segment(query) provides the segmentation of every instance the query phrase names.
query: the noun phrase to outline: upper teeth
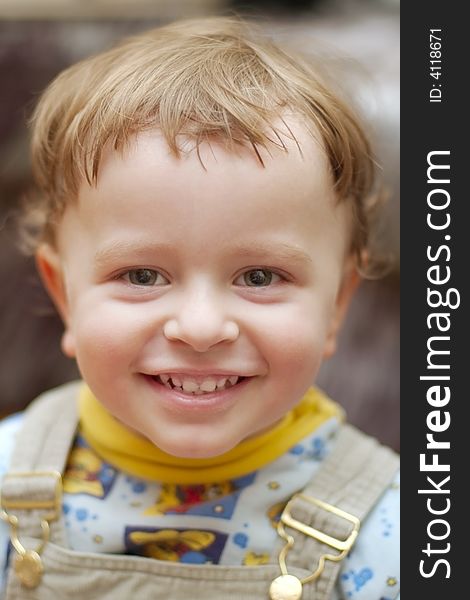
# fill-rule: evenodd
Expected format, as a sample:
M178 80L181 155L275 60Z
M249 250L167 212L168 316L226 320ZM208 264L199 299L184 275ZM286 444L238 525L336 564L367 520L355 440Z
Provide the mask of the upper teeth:
M212 392L216 389L222 389L236 384L239 380L239 376L228 376L220 377L210 376L205 378L198 383L195 379L182 374L180 375L160 374L159 377L163 384L164 384L168 387L173 387L180 388L186 392L191 393L196 393Z

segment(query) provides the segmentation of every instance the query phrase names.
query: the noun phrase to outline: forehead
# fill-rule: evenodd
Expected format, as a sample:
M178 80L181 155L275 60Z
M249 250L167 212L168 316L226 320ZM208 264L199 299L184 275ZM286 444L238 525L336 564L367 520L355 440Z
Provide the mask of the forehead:
M267 147L236 144L219 137L209 138L197 145L194 139L182 136L178 140L181 151L179 156L174 156L160 131L156 129L141 132L133 136L120 153L109 147L104 150L98 174L97 192L119 187L129 177L134 178L136 185L145 177L153 174L154 184L160 191L186 185L187 192L200 191L198 185L203 186L209 195L212 189L225 189L227 193L229 185L236 183L240 186L259 185L263 191L268 187L276 189L288 187L291 192L307 194L319 189L333 196L333 182L330 165L319 133L291 116L274 123L271 135L272 143ZM88 195L92 191L83 183L79 196Z
M229 137L218 133L212 135L203 133L202 142L198 147L195 140L197 133L197 126L194 135L181 133L176 135L176 145L181 151L181 155L177 158L191 158L196 155L204 167L207 162L217 162L223 153L233 160L242 159L266 163L287 155L295 154L294 160L303 154L306 160L318 164L320 159L324 167L329 170L328 160L321 134L315 126L312 121L307 122L304 118L287 112L282 117L278 117L262 128L259 123L253 126L253 136L259 131L260 139L264 136L272 142L263 147L260 143L255 149L248 140L243 143L230 143ZM137 148L146 145L151 141L154 151L164 155L171 156L171 151L165 140L163 132L157 127L140 130L128 137L122 153L127 159L131 158ZM104 148L100 159L101 171L104 163L115 155L114 147L108 143ZM236 129L230 135L238 139ZM262 160L258 159L258 150Z
M344 245L348 225L344 203L338 204L336 200L328 160L318 135L309 133L302 123L291 118L276 124L279 138L272 137L278 143L266 148L258 148L259 157L253 148L241 146L228 147L224 140L212 139L204 142L197 148L191 139L184 139L180 156L173 156L160 130L151 130L137 134L121 152L107 148L103 155L96 187L83 183L80 189L76 212L87 231L98 238L103 235L141 237L144 229L159 238L168 238L170 227L172 235L180 235L188 247L200 248L210 231L212 241L220 247L228 245L234 235L241 246L249 242L263 243L263 236L275 243L277 239L289 240L289 236L302 238L335 236L340 240L335 246ZM143 222L142 214L146 215L152 227Z

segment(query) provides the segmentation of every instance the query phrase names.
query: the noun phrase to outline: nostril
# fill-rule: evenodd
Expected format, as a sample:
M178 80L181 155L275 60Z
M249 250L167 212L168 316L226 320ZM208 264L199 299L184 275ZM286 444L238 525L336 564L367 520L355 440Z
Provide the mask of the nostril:
M173 318L168 320L163 326L163 332L165 337L170 341L175 342L179 341L189 345L199 352L205 352L216 345L225 342L233 342L237 340L239 336L239 327L234 321L212 318L197 319L193 314L190 319L181 317L177 319Z

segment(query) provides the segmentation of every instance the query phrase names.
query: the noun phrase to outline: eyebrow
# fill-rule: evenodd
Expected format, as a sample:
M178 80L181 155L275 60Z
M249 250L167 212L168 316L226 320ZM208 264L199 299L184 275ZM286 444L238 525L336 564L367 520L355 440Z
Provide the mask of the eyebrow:
M239 245L235 245L231 246L231 250L234 250L236 254L249 257L249 256L278 259L301 263L312 263L312 259L310 255L298 247L284 242L250 242L249 246Z
M94 256L94 264L99 267L115 260L121 259L123 255L131 253L137 255L142 254L146 254L150 252L163 254L168 253L173 250L173 245L155 242L141 242L117 240L97 250Z

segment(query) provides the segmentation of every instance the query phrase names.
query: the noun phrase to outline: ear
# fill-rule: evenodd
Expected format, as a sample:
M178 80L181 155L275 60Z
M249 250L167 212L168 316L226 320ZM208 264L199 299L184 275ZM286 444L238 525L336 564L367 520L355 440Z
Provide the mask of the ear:
M352 298L361 280L361 278L356 265L356 261L354 257L349 257L346 262L342 279L338 292L325 343L323 358L329 358L335 353L337 345L337 337L340 329L345 317Z
M35 256L36 265L42 281L49 295L57 309L64 323L65 329L62 339L61 344L62 349L65 355L71 357L75 357L75 346L72 335L69 329L69 318L68 301L60 258L57 250L48 244L42 244L38 249Z

